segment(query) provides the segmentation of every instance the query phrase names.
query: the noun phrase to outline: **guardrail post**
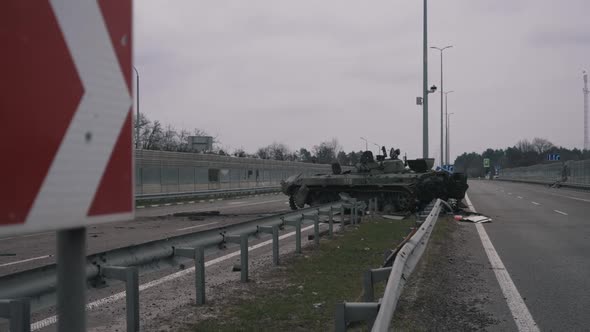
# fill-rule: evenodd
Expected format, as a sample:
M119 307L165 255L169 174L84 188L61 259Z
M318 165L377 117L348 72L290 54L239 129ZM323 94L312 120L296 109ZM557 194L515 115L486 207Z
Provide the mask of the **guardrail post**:
M241 282L248 282L248 234L242 234L240 235L229 235L225 237L225 241L231 243L235 243L240 244L240 249L241 271Z
M272 240L273 260L273 264L275 265L279 265L279 229L278 225L274 225L276 226L257 226L259 232L265 233L272 234Z
M138 271L137 267L127 267L105 266L101 268L101 274L104 278L119 280L125 282L126 286L126 302L127 324L127 332L135 332L139 331L140 320L139 319L139 292Z
M388 279L392 269L390 266L385 268L371 269L365 272L363 276L363 302L374 302L374 286L376 282L384 281Z
M329 234L330 238L333 238L333 228L334 220L333 220L334 215L333 213L334 209L331 205L330 207L329 214Z
M195 269L195 281L196 303L197 305L201 305L205 304L206 300L205 291L205 268L204 247L200 246L195 248L174 248L174 255L189 258L194 259Z
M346 331L347 323L345 313L346 315L346 312L345 303L338 303L336 304L335 317L335 332L342 332Z
M356 322L363 321L367 322L368 328L370 330L374 323L380 307L380 303L347 303L346 302L337 304L335 314L335 332L341 332L345 331L349 322Z
M9 319L9 331L14 332L30 332L30 303L28 299L12 299L8 300L0 300L0 317L7 319Z
M341 228L342 229L344 229L345 223L344 205L345 204L341 204L340 209Z
M317 214L302 214L302 220L312 220L314 223L314 241L315 245L319 245L320 241L319 228L319 213L315 213Z
M297 217L297 219L286 219L282 217L281 218L281 219L285 225L291 226L296 228L296 235L295 239L296 245L296 253L300 254L302 253L301 248L301 227L302 219L301 217Z

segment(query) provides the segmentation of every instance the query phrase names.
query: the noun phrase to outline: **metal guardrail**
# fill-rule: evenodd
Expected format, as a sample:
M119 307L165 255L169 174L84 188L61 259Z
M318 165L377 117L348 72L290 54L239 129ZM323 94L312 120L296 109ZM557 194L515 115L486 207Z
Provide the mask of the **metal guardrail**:
M388 331L402 290L407 280L419 261L425 249L431 233L438 219L442 206L443 201L439 199L434 203L429 204L420 216L425 218L420 227L407 243L401 247L395 259L392 267L375 269L367 271L363 286L364 295L373 294L374 283L388 279L383 298L377 302L373 302L372 296L366 296L364 300L371 300L371 302L341 303L336 306L335 328L336 332L346 331L349 322L366 321L373 332L383 332Z
M314 243L319 246L319 222L328 221L330 236L333 229L334 215L340 213L339 221L343 225L347 223L354 224L358 222L358 211L365 212L365 203L353 201L349 202L338 202L278 215L257 219L234 225L172 237L90 255L86 259L85 271L87 284L94 287L99 287L105 284L107 279L123 281L126 285L127 317L127 331L139 331L139 285L138 280L139 272L177 266L189 259L194 260L195 268L196 304L205 304L205 250L217 250L231 243L240 244L241 281L248 282L248 242L250 237L265 233L272 234L273 264L278 265L279 227L290 226L296 228L296 252L301 253L301 237L302 225L306 223L314 223ZM28 321L22 324L23 317L29 317L30 311L34 311L55 303L58 275L58 265L52 264L25 271L0 277L0 300L0 313L0 317L9 318L16 331L30 331ZM348 221L344 216L345 207L351 212ZM322 216L327 216L328 220L323 220Z

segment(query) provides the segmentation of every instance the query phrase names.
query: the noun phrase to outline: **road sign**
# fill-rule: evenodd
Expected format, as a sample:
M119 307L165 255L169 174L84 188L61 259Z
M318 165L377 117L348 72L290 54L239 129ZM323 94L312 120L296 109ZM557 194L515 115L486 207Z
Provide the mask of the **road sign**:
M490 159L488 158L484 158L483 161L483 167L488 168L490 167Z
M446 164L442 166L442 169L448 172L453 173L454 171L454 165L453 165Z
M127 219L133 216L133 170L131 94L132 55L131 0L89 1L54 0L50 1L11 1L0 5L0 30L7 46L2 55L2 82L2 101L0 143L3 159L0 165L0 235L60 229L82 226L92 223Z
M548 154L547 156L547 160L550 161L560 161L560 154Z

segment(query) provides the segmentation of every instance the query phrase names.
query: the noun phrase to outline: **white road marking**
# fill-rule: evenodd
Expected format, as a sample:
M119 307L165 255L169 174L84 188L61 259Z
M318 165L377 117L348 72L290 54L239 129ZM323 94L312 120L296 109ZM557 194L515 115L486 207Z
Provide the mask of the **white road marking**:
M140 209L145 208L145 206L138 206L135 208Z
M489 261L495 274L512 315L515 323L519 331L540 331L532 317L525 303L513 282L508 272L488 236L483 224L476 224L476 228ZM476 212L476 211L467 195L465 195L465 199L471 211Z
M186 203L182 202L177 202L176 205L183 205Z
M218 198L217 201L222 201L224 199L222 198Z
M169 203L165 203L167 204L164 204L164 206L170 206L173 204Z
M199 200L200 203L206 202L203 200Z
M194 266L189 268L169 275L143 284L139 285L139 290L140 292L170 281L177 279L190 274L194 272L195 268ZM90 303L86 304L86 310L89 311L95 309L104 305L112 303L125 298L126 291L121 291L123 292L116 293L108 297L97 300ZM30 329L34 331L53 325L57 322L57 316L51 316L31 324ZM240 255L240 251L238 250L225 255L205 262L205 267L211 266ZM248 250L249 252L268 245L272 243L272 240L268 240L249 247ZM295 235L295 232L290 232L279 237L279 241ZM301 229L302 232L313 228L315 226L311 225Z
M508 195L512 195L511 191L510 193L509 191Z
M153 204L155 205L149 205L152 207L159 207L159 205L157 204Z
M532 204L536 205L540 205L542 204L532 201L531 202Z
M196 201L190 201L187 203L192 204L196 203L194 202Z
M217 222L211 222L211 223L196 225L197 226L192 226L179 229L175 230L178 231L182 231L190 229L198 228L214 224L217 224Z
M239 201L235 202L230 202L227 204L231 205L235 205L244 204L247 202L243 201Z
M46 255L44 256L36 257L22 260L18 261L1 264L0 263L0 267L11 266L9 265L14 265L31 261L52 257L52 255Z
M554 210L554 212L567 216L568 214L565 212L558 210Z
M518 199L523 199L523 197L521 196L517 196Z

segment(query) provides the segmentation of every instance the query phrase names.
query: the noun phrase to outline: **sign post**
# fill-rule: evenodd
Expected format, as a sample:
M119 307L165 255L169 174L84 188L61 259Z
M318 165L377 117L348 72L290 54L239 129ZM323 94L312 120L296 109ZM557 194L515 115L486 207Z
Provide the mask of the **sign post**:
M4 53L3 79L10 83L3 92L3 105L7 106L0 114L4 129L0 134L0 149L7 156L6 161L0 164L0 180L7 189L0 191L0 236L50 231L57 231L57 262L58 270L57 297L58 331L85 331L86 253L86 227L91 224L132 219L134 211L131 91L132 63L132 11L131 0L106 1L51 0L47 1L12 1L6 6L0 5L0 9L4 14L0 26L10 48Z

